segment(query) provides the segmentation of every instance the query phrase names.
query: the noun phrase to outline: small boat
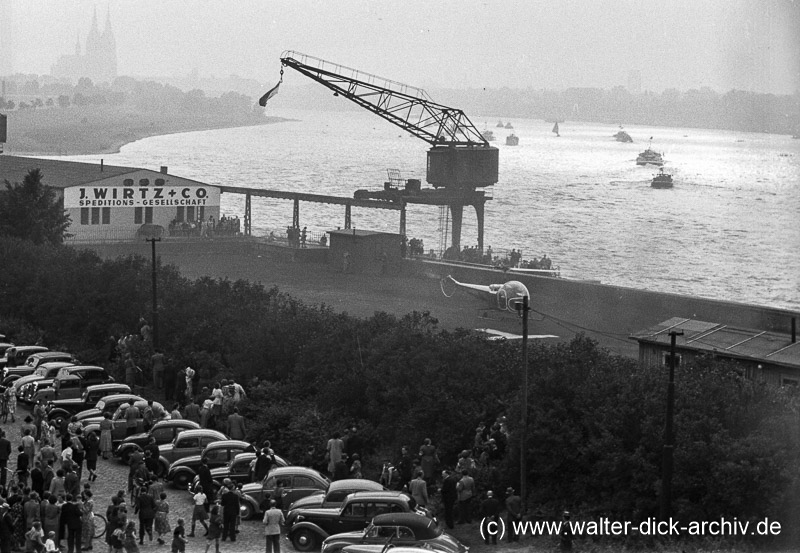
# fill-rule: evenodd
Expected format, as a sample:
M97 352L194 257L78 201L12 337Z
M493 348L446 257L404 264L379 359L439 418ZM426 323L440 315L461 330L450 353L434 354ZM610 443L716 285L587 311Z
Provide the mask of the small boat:
M513 125L509 122L508 121L505 125L505 128L508 129L513 129Z
M632 137L625 131L624 130L620 130L614 135L612 136L619 142L632 143L633 141Z
M496 127L499 128L503 128L504 126L503 122L501 120L497 123Z
M654 175L654 177L651 183L651 187L660 189L669 188L673 188L673 179L671 174L665 173L663 167L661 167L658 174Z
M557 121L556 121L552 130L552 132L556 134L557 137L560 137L559 130L559 126Z
M495 137L493 131L489 130L484 130L481 134L484 139L489 142L494 141L495 141Z
M662 154L653 150L652 149L650 143L647 149L639 154L636 160L636 165L651 165L662 166L664 163ZM652 136L649 140L652 141Z
M519 143L519 139L516 135L512 133L506 137L506 145L509 146L517 146Z

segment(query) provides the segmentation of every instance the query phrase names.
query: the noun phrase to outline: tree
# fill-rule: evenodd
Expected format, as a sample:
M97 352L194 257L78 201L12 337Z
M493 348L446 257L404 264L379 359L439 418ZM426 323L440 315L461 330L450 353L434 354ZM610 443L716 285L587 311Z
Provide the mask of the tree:
M42 172L38 169L31 169L21 183L12 184L7 180L5 181L6 189L0 196L0 235L15 237L30 240L37 244L54 243L61 243L70 222L69 215L64 211L53 190L44 186L42 182Z

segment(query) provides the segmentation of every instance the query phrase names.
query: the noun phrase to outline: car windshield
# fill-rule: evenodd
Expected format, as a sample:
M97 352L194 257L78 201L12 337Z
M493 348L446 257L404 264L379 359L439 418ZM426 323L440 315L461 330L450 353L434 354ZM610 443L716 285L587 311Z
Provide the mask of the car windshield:
M47 376L48 370L47 368L40 367L35 370L33 374L37 376Z

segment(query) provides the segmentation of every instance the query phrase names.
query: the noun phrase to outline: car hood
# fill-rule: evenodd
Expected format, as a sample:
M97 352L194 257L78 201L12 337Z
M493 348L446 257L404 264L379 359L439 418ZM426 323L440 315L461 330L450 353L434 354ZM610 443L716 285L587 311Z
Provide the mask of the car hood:
M363 537L365 532L363 529L359 531L355 531L339 533L332 535L325 539L325 542L328 543L334 541L342 541L349 542L353 543L359 540Z
M222 466L224 467L219 467L211 469L210 471L212 478L216 479L222 477L229 477L230 471L227 466Z
M323 508L319 507L317 508L313 508L298 510L294 509L293 508L289 514L289 518L292 518L294 522L298 522L297 517L302 517L303 520L310 520L312 521L322 519L328 519L337 517L340 511L340 507L328 508Z
M256 493L260 493L262 490L262 483L257 482L250 483L244 484L242 488L242 492L246 494L249 493L251 494Z
M83 420L92 417L102 417L102 413L99 409L93 408L79 412L76 416L78 420ZM59 400L62 401L67 401L65 400Z
M29 376L24 376L14 381L12 384L13 387L18 390L24 385L32 382L45 379L45 377L38 375L27 375Z
M147 440L149 436L147 432L132 435L127 437L122 441L123 445L127 443L135 443L143 440Z
M50 403L54 407L64 407L78 405L83 403L83 398L71 398L69 399L52 400ZM91 411L97 411L96 409Z
M89 417L85 418L80 421L83 425L85 427L90 424L95 424L99 425L99 423L105 418L101 416L96 416L94 417Z
M323 491L319 491L301 498L292 503L290 510L301 509L311 509L321 507L324 501L325 495Z
M201 464L201 455L194 455L179 459L174 462L170 465L170 471L178 467L185 466L191 467L193 465L197 465Z

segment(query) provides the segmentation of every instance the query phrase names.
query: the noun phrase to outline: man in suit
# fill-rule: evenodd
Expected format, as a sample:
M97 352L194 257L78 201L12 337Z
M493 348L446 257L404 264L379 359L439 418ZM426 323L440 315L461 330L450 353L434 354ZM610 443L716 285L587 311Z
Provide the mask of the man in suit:
M225 479L224 484L223 491L220 502L223 509L223 527L222 540L224 541L229 537L232 543L236 541L236 522L239 515L240 507L240 497L236 490L235 485L229 479Z
M238 408L234 407L232 413L228 416L227 425L227 433L231 439L244 440L246 436L245 422L243 416L239 414Z
M66 495L66 502L61 506L61 525L67 527L67 536L68 544L67 553L76 553L81 551L81 531L82 529L81 510L77 503L74 499L72 495Z
M446 470L442 472L443 480L441 491L442 500L445 511L445 523L449 529L453 529L455 521L454 512L455 514L455 507L458 497L457 487L458 479L452 471Z

